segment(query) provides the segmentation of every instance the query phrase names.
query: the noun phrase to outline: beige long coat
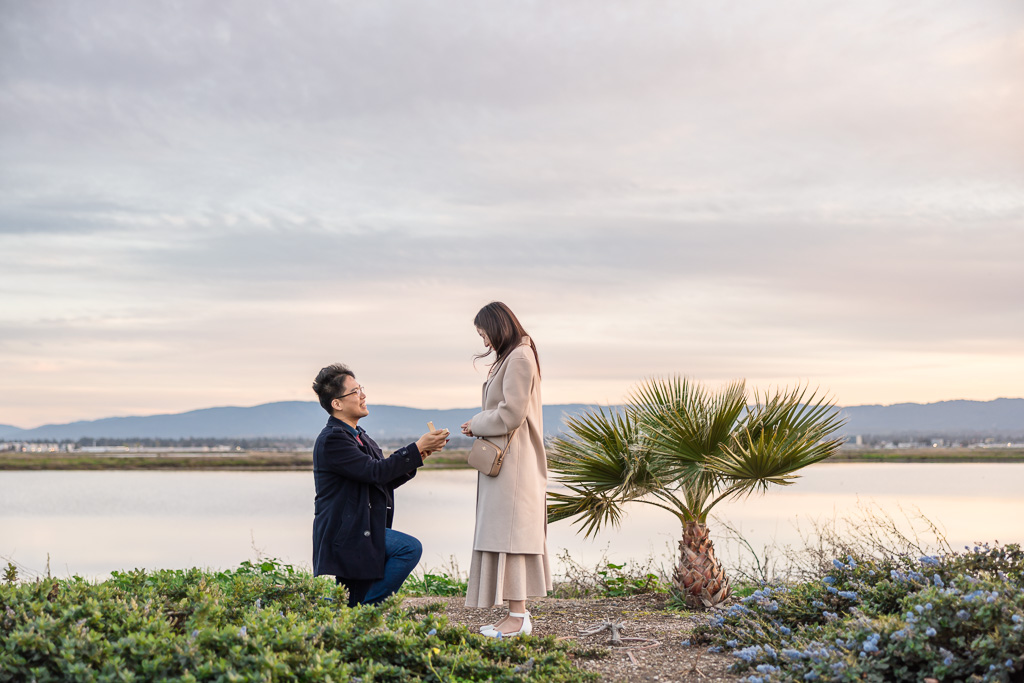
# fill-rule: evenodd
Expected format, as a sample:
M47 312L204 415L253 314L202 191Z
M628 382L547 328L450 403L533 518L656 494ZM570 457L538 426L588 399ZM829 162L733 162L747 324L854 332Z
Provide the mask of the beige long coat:
M470 429L474 436L485 436L499 444L505 444L504 436L516 429L499 474L494 478L479 473L478 478L474 550L523 554L546 555L546 493L547 471L543 437L542 407L539 370L527 336L495 370L483 387L483 410L470 420Z

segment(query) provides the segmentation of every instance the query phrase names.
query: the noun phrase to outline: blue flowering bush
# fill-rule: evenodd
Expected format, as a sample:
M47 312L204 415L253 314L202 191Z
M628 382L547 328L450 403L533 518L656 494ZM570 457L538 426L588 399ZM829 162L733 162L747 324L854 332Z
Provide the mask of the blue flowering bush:
M922 681L926 678L954 681L1024 681L1024 553L1018 545L982 546L947 555L874 559L849 557L836 561L821 579L789 585L763 586L695 631L695 641L737 657L732 670L746 674L748 683L775 681Z
M19 583L10 567L0 588L0 681L320 681L519 681L576 681L597 678L574 668L568 655L570 646L547 638L491 639L447 623L439 602L414 611L401 608L396 597L378 607L348 608L343 587L274 561L261 561L224 572L182 570L114 572L110 580L98 584L78 578L59 580L49 578Z

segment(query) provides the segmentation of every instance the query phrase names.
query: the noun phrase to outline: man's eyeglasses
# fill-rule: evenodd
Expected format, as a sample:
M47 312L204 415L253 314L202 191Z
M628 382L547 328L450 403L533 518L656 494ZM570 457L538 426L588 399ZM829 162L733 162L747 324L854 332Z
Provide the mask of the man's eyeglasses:
M342 399L351 395L357 394L361 394L365 396L365 386L360 385L352 390L346 393L336 397L338 399Z

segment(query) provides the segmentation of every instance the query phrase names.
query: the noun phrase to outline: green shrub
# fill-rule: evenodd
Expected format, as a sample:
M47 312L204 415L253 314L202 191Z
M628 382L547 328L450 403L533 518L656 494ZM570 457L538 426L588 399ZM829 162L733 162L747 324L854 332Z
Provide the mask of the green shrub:
M608 561L604 567L597 570L599 590L600 594L605 597L619 597L656 592L665 592L666 587L657 574L650 571L637 571L633 568L627 568L627 564L617 564Z
M747 674L749 683L786 680L803 681L922 681L926 678L965 681L1024 681L1024 554L1016 544L993 548L986 545L938 557L834 560L834 566L819 581L763 587L695 631L697 642L712 643L712 650L726 649L738 658L732 670Z
M555 585L549 596L560 598L593 598L622 597L647 593L668 593L669 586L660 573L655 572L655 559L652 555L644 561L634 561L618 564L610 561L603 555L594 567L590 568L573 559L568 550L564 550L558 557L564 569L564 575Z
M467 591L467 582L457 577L452 577L445 573L424 573L421 577L413 574L408 577L402 587L403 591L416 596L454 596L465 595Z
M109 581L96 584L77 578L0 585L0 680L75 681L314 681L343 680L381 681L586 680L594 677L574 669L567 655L567 646L550 637L497 641L450 624L430 606L414 610L400 608L396 597L378 607L347 608L345 591L328 579L315 578L272 560L243 566L228 572L206 572L199 569L115 572Z

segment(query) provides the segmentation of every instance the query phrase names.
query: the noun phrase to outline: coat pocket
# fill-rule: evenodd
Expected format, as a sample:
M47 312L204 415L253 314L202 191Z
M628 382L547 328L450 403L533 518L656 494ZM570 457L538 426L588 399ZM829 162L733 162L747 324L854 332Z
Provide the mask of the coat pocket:
M352 537L352 525L354 518L350 515L343 515L339 521L332 539L332 544L336 547L342 547L350 544Z

